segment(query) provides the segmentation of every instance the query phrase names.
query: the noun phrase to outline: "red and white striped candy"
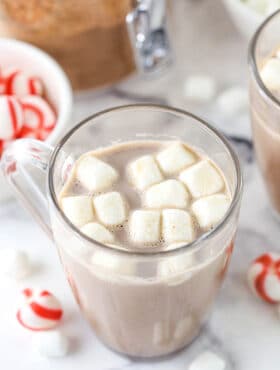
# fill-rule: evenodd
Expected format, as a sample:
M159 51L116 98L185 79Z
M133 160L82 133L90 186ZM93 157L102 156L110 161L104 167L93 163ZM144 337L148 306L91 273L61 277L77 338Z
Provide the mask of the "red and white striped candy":
M25 97L20 100L22 106L23 112L23 116L24 126L25 126L31 129L43 128L47 129L51 129L55 126L56 120L56 116L53 110L47 102L47 101L42 98L38 96L32 96L30 95Z
M23 124L23 112L20 104L17 98L15 97L3 95L4 96L0 96L0 140L9 140L15 138L22 128Z
M0 95L5 94L6 86L6 82L1 73L1 70L0 73Z
M43 85L41 80L37 77L30 76L25 73L24 72L14 68L10 68L3 71L2 77L5 82L5 95L14 95L18 97L23 97L27 95L43 95Z
M273 253L266 253L257 258L251 265L248 272L248 281L251 288L256 295L265 301L271 303L280 303L280 255Z
M35 331L39 331L48 330L53 328L57 326L62 317L63 313L60 302L58 300L54 295L47 291L36 292L31 289L26 289L22 292L24 300L22 305L17 312L17 318L20 324L26 328Z

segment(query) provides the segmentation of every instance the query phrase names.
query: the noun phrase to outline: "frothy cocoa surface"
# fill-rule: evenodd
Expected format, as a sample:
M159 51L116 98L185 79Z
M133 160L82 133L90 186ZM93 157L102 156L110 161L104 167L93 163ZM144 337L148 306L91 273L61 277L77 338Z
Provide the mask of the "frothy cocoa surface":
M59 196L60 200L67 196L84 195L96 196L104 192L94 193L89 192L77 179L76 170L79 163L87 156L93 156L111 165L119 173L119 178L109 191L116 191L123 195L127 206L128 214L126 222L122 225L107 228L115 235L116 241L116 245L120 245L124 249L129 249L140 248L142 247L133 243L130 237L128 224L129 214L135 210L141 209L145 209L144 200L145 190L141 191L133 186L128 170L129 166L132 162L140 157L147 155L155 155L175 143L170 142L150 141L138 141L118 144L86 153L79 158L75 163L69 176ZM199 238L203 233L208 232L210 228L205 229L200 227L195 217L192 215L196 238ZM224 182L224 186L219 193L230 196L227 184L222 173L215 163L207 158L222 177ZM149 249L154 251L171 247L162 239L157 243L150 245ZM183 145L194 154L197 163L206 158L203 154L184 143ZM189 199L188 206L184 209L190 213L192 205L195 200L188 191ZM171 175L164 174L164 181L171 179L179 180L177 172Z

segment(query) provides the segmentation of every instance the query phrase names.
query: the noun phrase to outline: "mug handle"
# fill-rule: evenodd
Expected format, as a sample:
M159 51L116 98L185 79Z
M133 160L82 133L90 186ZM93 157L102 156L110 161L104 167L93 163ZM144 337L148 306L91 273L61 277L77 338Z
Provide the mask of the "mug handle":
M39 224L50 238L53 239L52 231L49 216L46 187L47 185L47 179L50 157L53 151L52 147L40 141L32 139L20 139L11 143L4 152L2 157L1 164L2 171L12 188L16 196Z

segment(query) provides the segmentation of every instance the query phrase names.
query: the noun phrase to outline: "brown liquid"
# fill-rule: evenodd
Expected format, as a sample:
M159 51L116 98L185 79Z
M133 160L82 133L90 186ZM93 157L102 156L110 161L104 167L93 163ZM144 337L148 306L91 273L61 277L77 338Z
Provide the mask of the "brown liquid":
M126 253L116 253L111 249L95 247L109 258L113 256L126 270L113 270L108 266L97 266L93 264L91 257L96 251L94 246L85 248L84 243L79 239L74 239L71 231L63 233L60 225L53 224L53 228L55 237L66 273L76 299L83 313L90 323L101 340L110 347L122 353L139 357L151 357L163 355L173 352L189 344L198 334L207 317L207 313L212 305L225 274L233 246L232 241L234 237L235 227L229 227L226 232L219 233L209 243L205 242L199 253L194 256L192 251L186 248L171 255L144 256ZM128 163L140 156L157 152L165 147L160 142L138 143L119 145L106 149L95 151L94 154L117 169L120 174L120 180L114 188L125 194L130 204L130 208L138 208L140 204L139 194L128 184L125 169ZM74 177L70 177L60 196L84 193L85 189L73 181ZM160 275L161 264L172 261L179 264L184 261L183 268L172 270L166 275ZM129 241L122 239L127 248L134 248ZM132 270L127 270L127 266L133 266ZM84 248L84 253L77 252ZM202 157L197 152L197 158Z
M271 203L278 213L280 213L280 142L280 111L276 104L271 101L260 89L255 81L251 81L250 95L251 101L251 118L255 150L259 166L263 176L264 181L266 185ZM280 91L270 91L278 100L280 96Z

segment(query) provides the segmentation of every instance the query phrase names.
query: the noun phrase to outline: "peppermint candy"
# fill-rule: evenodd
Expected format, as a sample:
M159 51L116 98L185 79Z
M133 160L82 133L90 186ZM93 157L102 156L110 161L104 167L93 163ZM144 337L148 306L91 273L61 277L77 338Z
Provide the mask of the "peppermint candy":
M38 77L30 76L20 70L13 68L11 68L3 72L2 78L5 86L3 94L10 95L14 95L18 97L22 97L28 95L43 95L43 86L42 82Z
M20 132L23 126L23 112L20 104L17 98L12 96L0 96L0 140L10 140L16 138Z
M265 301L269 303L275 304L280 302L280 255L275 253L266 253L257 258L250 266L248 272L248 279L249 285L253 292L259 297Z
M60 303L56 297L48 291L44 290L39 292L28 288L22 291L23 303L17 312L17 318L20 324L24 327L30 330L35 331L42 331L52 329L57 326L61 319L63 314L63 311Z
M20 100L23 112L23 128L20 134L20 137L26 137L33 138L41 140L45 140L46 138L54 128L56 120L56 116L54 112L48 103L42 98L38 96L34 96L30 95L25 97Z

